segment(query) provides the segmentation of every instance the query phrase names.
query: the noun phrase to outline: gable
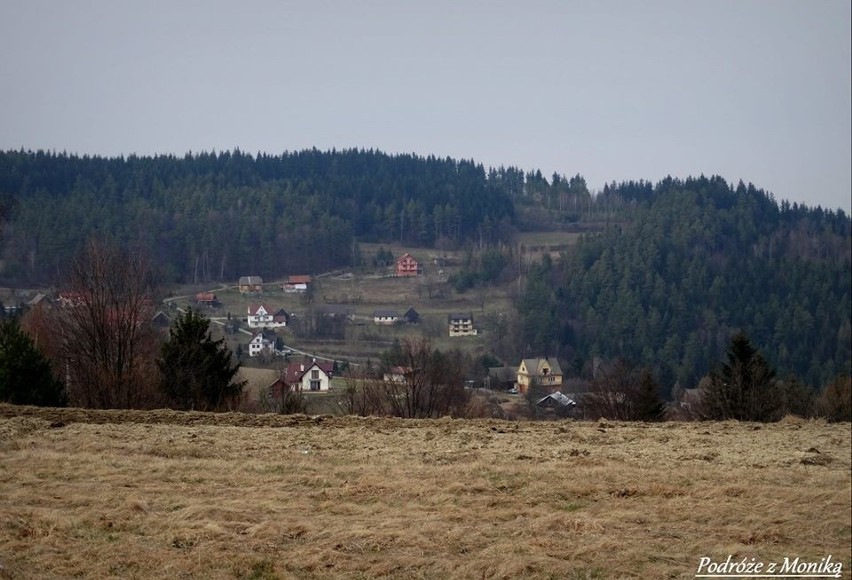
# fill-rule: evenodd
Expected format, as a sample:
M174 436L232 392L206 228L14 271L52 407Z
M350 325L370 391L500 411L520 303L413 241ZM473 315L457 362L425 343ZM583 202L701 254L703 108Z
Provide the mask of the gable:
M531 376L561 376L563 373L558 361L554 358L539 358L535 359L523 359L518 369L518 374L525 374Z
M323 367L324 366L316 362L311 362L309 363L290 363L286 370L286 383L291 384L301 382L303 378L313 370L319 370L321 374L320 376L326 379L330 379L329 374ZM333 363L329 363L328 364L333 365Z
M262 303L261 305L249 305L248 312L249 316L267 316L268 312Z

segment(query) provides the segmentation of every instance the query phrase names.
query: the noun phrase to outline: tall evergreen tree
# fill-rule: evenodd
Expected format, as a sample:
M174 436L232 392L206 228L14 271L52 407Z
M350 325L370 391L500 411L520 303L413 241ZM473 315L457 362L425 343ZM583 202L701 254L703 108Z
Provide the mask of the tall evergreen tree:
M48 360L36 346L28 335L21 330L16 319L0 322L0 400L14 404L22 404L44 406L65 406L66 400L64 386L54 375Z
M160 374L160 387L162 392L176 408L188 410L219 411L231 409L238 403L245 382L234 382L241 363L233 364L231 354L223 339L213 340L209 328L209 320L189 309L186 313L178 316L170 329L169 340L162 345L161 356L157 363Z
M654 379L650 369L646 367L640 371L640 376L639 385L636 391L632 394L636 411L636 419L644 421L659 421L664 418L666 406L661 397L660 392L660 387Z
M780 419L783 401L780 388L776 380L776 372L767 362L760 352L742 331L732 337L727 352L727 362L723 363L720 370L711 373L709 385L702 394L702 408L705 418L716 420L771 421Z

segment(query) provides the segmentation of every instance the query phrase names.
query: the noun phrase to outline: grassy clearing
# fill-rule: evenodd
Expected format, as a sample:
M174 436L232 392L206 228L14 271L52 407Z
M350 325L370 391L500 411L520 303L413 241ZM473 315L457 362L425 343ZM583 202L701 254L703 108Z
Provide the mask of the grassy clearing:
M445 281L438 280L438 268L430 260L436 255L447 255L458 260L455 265L445 266L444 279L459 268L459 252L445 252L389 246L396 257L407 251L424 263L425 275L415 278L398 278L382 276L382 269L355 274L322 276L314 281L313 301L308 305L302 295L284 292L279 283L268 282L261 297L240 295L235 286L215 290L221 305L216 308L202 308L201 313L209 317L223 319L229 314L236 319L245 319L248 305L262 303L274 310L281 308L297 316L305 316L313 308L319 308L326 304L347 304L355 319L347 326L345 341L298 340L289 328L276 329L288 345L321 356L349 360L355 363L363 362L368 358L376 359L397 339L429 337L437 348L447 350L455 347L480 351L483 347L483 338L451 339L447 336L447 316L452 313L472 313L476 322L486 315L509 312L512 308L509 293L511 285L474 289L458 295ZM375 310L395 310L400 317L413 306L424 320L420 326L379 326L372 323ZM213 324L214 337L224 337L233 351L240 343L245 350L250 337L246 333L224 334L221 325ZM196 288L174 288L175 304L182 308L191 307ZM380 245L366 245L365 256L372 257ZM264 363L246 358L243 363L250 366L271 366Z
M843 563L848 578L852 535L849 426L797 421L768 425L725 423L671 423L656 425L611 423L513 423L494 421L364 419L203 413L48 410L0 405L0 576L12 578L87 577L95 578L164 577L259 578L391 577L406 578L546 578L693 577L700 557L753 557L766 562L796 556L817 561L828 554Z

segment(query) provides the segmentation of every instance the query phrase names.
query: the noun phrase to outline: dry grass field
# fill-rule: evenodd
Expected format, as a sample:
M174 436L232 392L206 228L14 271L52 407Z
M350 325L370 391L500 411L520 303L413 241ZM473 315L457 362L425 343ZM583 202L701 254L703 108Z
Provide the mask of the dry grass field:
M50 410L0 405L0 578L603 578L693 578L701 557L783 561L784 557L815 561L830 555L849 579L852 528L850 498L850 425L790 420L776 424L700 423L645 424L557 422L537 423L449 420L405 421L396 419L114 411Z

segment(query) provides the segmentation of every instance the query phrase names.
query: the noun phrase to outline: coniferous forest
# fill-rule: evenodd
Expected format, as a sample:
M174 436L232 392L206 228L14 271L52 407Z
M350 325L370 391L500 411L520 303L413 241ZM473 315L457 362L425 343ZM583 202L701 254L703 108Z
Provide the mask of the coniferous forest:
M585 237L564 259L535 273L549 282L536 287L559 323L551 330L564 358L620 357L656 368L662 384L695 385L723 354L730 336L743 329L764 352L775 367L814 385L823 385L842 373L849 373L852 338L850 322L850 220L843 214L776 202L763 191L741 184L732 188L720 178L701 178L682 181L668 178L653 187L646 183L607 187L598 203L608 203L628 218L608 227L604 233Z
M662 385L694 386L722 356L730 336L742 329L783 376L794 375L816 388L842 374L849 374L852 355L850 218L843 212L776 201L772 195L749 184L729 184L719 176L612 184L593 195L581 177L545 176L512 168L487 169L473 161L386 154L372 150L304 151L274 155L251 155L238 151L171 156L102 158L41 151L0 151L0 209L3 219L1 284L12 286L59 284L74 255L93 236L155 256L160 278L167 283L227 281L249 273L271 278L294 273L315 273L351 266L357 261L357 242L394 242L423 247L466 247L511 253L516 232L536 228L570 228L587 234L557 260L546 259L525 271L524 292L517 299L519 346L528 355L556 355L576 374L586 373L593 358L622 358L653 369ZM496 262L511 269L511 259Z
M117 158L83 157L43 152L8 152L0 154L0 191L10 214L5 241L6 266L2 276L9 281L52 282L88 236L99 235L133 247L140 247L158 259L165 280L172 282L233 279L248 271L270 277L290 272L320 272L352 263L353 240L429 245L442 238L461 242L483 225L493 237L501 220L511 220L513 205L505 188L486 178L484 168L472 162L402 155L392 156L372 151L323 152L311 150L274 156L251 156L238 151L197 155Z

